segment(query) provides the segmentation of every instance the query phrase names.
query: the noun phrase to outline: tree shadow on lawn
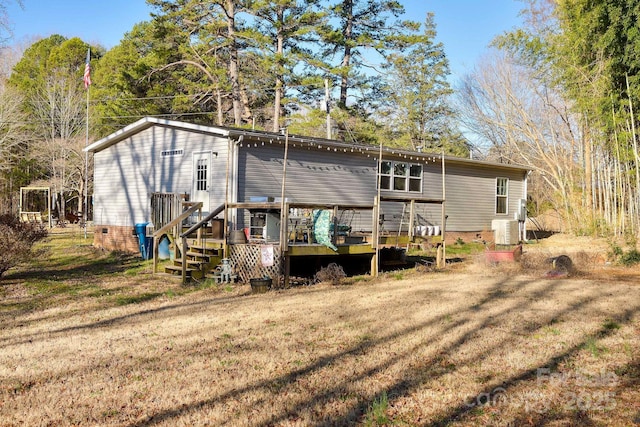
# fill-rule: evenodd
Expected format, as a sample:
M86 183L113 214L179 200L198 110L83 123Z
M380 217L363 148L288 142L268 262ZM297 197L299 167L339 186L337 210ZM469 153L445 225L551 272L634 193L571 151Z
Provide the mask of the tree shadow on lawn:
M556 371L560 363L572 357L578 352L584 348L586 343L593 338L601 339L613 333L614 329L603 326L599 331L591 336L586 336L584 340L564 352L549 359L524 373L493 382L478 394L467 398L456 407L449 409L446 413L427 423L420 425L439 426L447 426L456 421L461 421L466 415L475 415L474 411L485 404L499 403L501 395L507 394L511 388L524 381L530 381L537 378L540 369L552 371ZM393 386L388 387L354 406L350 412L340 419L327 419L317 425L350 425L359 421L375 403L383 391L387 395L390 404L409 394L421 385L421 379L425 378L425 370L408 369L402 377ZM495 323L494 315L485 319L479 327L463 335L445 350L446 354L450 354L473 337L476 332ZM570 309L559 312L552 318L537 327L538 330L547 325L554 324L560 317L572 311L580 309L597 300L596 298L588 298L573 304ZM486 299L468 308L472 311L482 310L483 306L493 301L495 294L499 297L503 294L500 288L502 284L498 284L493 291L488 293ZM509 345L509 341L500 341L493 344L484 354L468 360L468 364L476 364L485 358L492 351ZM430 373L429 379L438 378L450 372L449 370L433 370L429 363L422 367ZM616 319L622 323L630 322L634 314L638 312L638 307L626 311ZM287 419L285 417L270 420L260 425L266 426ZM418 346L403 354L400 358L405 358L418 350ZM440 333L445 335L459 325L459 323L445 329ZM537 414L543 418L549 414L553 420L554 412ZM536 329L526 325L524 330L531 333ZM536 293L538 297L543 297L547 290L542 290ZM327 396L320 396L321 401L326 401ZM366 375L372 375L377 372L371 370ZM521 307L515 306L508 311L516 310ZM308 403L318 404L315 399ZM588 415L584 414L583 418L588 420ZM293 415L294 411L286 415Z
M92 278L115 273L121 273L150 263L141 260L139 256L122 252L104 252L94 248L90 248L87 254L64 257L58 257L54 260L46 259L38 263L33 267L29 265L24 265L16 271L9 271L0 281L0 285L33 280L72 280L82 278Z
M5 318L2 323L6 326L26 313L42 309L87 297L96 301L100 299L108 305L107 300L113 299L110 305L122 305L150 300L150 293L155 297L163 296L163 292L150 292L143 287L133 286L144 277L144 273L152 270L151 261L143 261L137 255L121 252L105 252L88 245L77 251L69 248L68 253L57 253L49 248L42 251L38 257L29 263L8 271L0 280L0 306L0 318ZM54 318L60 319L59 312ZM33 321L42 321L41 317ZM117 298L120 293L123 298ZM16 296L6 297L12 294Z
M306 400L292 401L283 412L271 417L259 425L271 425L283 423L303 412L318 412L335 400L341 398L352 382L365 380L399 364L408 366L390 385L359 394L356 402L339 418L317 420L316 425L347 425L359 423L381 394L385 392L391 405L420 388L426 380L437 380L458 369L461 365L443 368L440 362L453 355L478 332L500 323L500 317L516 311L526 309L532 300L544 300L558 282L550 280L522 301L517 301L504 307L497 313L489 311L491 304L538 282L537 280L514 282L508 278L496 282L479 301L467 304L465 310L437 315L423 322L380 337L370 337L355 344L319 358L312 363L273 378L258 381L211 398L183 404L175 408L158 412L130 425L137 426L167 423L207 406L212 406L237 399L246 393L258 390L271 394L274 390L285 391L299 380L317 373L352 357L365 355L371 351L384 352L387 346L404 337L419 335L428 336L427 328L442 325L436 337L405 348L400 348L384 360L354 376L336 380ZM478 395L492 402L502 393L508 393L522 383L535 381L539 369L549 369L552 373L563 362L576 355L591 340L599 340L615 333L614 329L603 326L600 330L583 336L580 342L527 370L510 375L502 375L482 388L476 396L470 396L445 412L435 416L430 425L442 426L474 417L479 407ZM39 270L25 270L9 274L0 284L21 282L33 280L96 282L106 275L124 272L144 264L137 257L109 254L96 260L83 259L68 267L65 260ZM137 320L143 322L146 316L163 312L167 317L192 310L199 306L206 308L246 296L212 297L193 303L181 303L143 310L117 317L41 333L47 337L72 331L105 327ZM551 317L520 326L520 333L532 333L554 324L565 315L586 308L608 292L603 286L602 294L577 298L565 309L555 309ZM578 417L581 423L592 422L588 413L560 414L556 411L522 415L521 421L533 419L539 425L558 419L575 421L572 417ZM470 354L462 366L473 366L489 356L494 351L512 345L516 339L512 334L509 338L494 341L482 354ZM426 352L446 337L460 335L454 341L443 345L443 349L417 366L407 363L416 352ZM610 314L620 324L629 324L638 310L637 303L629 309ZM11 336L11 345L39 338L39 333L26 336ZM461 334L460 328L479 319L480 323L472 329ZM637 372L637 363L627 365L627 372ZM157 296L142 295L143 300L150 300ZM403 307L395 307L399 313Z
M245 295L234 295L224 296L216 295L212 297L200 299L194 302L183 302L176 304L169 304L154 308L137 310L133 312L92 322L33 333L22 335L12 334L10 338L0 340L3 345L17 345L33 342L41 338L53 338L77 331L87 331L104 328L108 328L120 325L126 325L130 326L136 323L144 323L150 315L156 317L160 314L169 319L181 315L186 315L199 308L204 309L210 309L215 306L225 304L247 296ZM116 301L121 301L120 305L135 304L155 299L165 294L161 293L147 293L143 294L127 296L122 294ZM53 315L52 319L60 319L59 315ZM44 319L40 318L33 321L38 323ZM26 322L19 321L21 326Z
M542 299L557 283L551 280L523 301L503 307L498 313L487 313L474 328L461 334L460 328L477 319L485 307L508 294L502 288L509 287L512 292L514 285L507 279L497 283L482 300L467 307L466 311L441 314L423 322L377 338L369 338L342 350L319 358L313 363L285 374L228 391L214 397L180 405L176 408L160 411L130 425L141 426L168 423L208 406L224 405L226 401L237 401L243 394L255 391L271 394L276 390L282 396L286 396L288 387L295 388L298 381L353 357L361 357L371 351L381 352L401 338L418 335L425 336L424 340L407 348L397 349L385 360L357 374L340 379L319 390L309 399L289 402L286 410L255 425L267 426L276 425L297 418L300 413L321 414L323 408L348 393L349 385L382 374L393 366L407 366L392 385L359 395L357 401L340 417L319 419L312 425L352 425L361 422L378 397L383 393L387 394L390 405L418 389L426 381L435 381L460 368L475 366L491 354L511 345L515 346L519 338L510 333L508 338L494 341L480 353L467 355L465 361L445 368L439 362L454 355L482 329L494 327L500 323L500 318L512 312L525 309L531 303L531 299ZM578 343L525 371L509 375L502 375L487 385L475 396L470 396L458 405L434 416L434 420L416 424L442 426L474 416L481 403L477 396L484 396L492 403L498 392L507 393L521 383L535 380L541 368L553 373L561 363L575 356L591 340L604 338L615 333L615 329L605 326L593 333L584 335ZM564 316L585 308L598 301L601 295L579 297L566 308L555 310L550 318L531 324L523 324L521 333L538 331L555 323ZM571 420L576 416L587 423L591 422L589 414L575 413L560 415L552 411L536 414L541 423L557 419ZM442 347L437 353L418 365L410 363L413 355L435 348L439 343ZM637 305L613 316L618 323L629 324L638 310ZM433 341L428 339L427 328L443 324ZM444 337L460 335L457 339L447 345ZM521 289L535 282L520 282L515 287ZM459 320L451 321L451 316L458 316Z

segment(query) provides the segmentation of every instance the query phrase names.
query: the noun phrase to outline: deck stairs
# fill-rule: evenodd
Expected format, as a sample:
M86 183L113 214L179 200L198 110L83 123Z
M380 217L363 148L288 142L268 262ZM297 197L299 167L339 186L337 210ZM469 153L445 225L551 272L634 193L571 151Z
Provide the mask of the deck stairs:
M181 214L158 230L154 232L154 274L157 270L157 242L161 236L166 235L173 247L175 256L171 264L164 267L165 273L181 275L183 284L193 280L199 280L204 278L209 274L214 275L213 271L221 262L224 257L225 240L218 237L224 237L224 233L213 238L213 231L210 222L213 218L224 210L224 205L219 206L203 218L200 213L202 208L202 202L191 203L188 208L184 208ZM196 224L185 224L186 220L197 212L200 219Z
M191 238L187 239L186 256L186 268L185 272L187 280L199 280L207 277L221 262L224 257L223 240L210 237L210 230L203 229L202 237L198 238ZM164 266L165 273L177 275L181 275L183 271L182 266L182 257L176 257L171 264ZM176 239L174 244L181 246L181 239ZM183 253L181 247L176 253Z

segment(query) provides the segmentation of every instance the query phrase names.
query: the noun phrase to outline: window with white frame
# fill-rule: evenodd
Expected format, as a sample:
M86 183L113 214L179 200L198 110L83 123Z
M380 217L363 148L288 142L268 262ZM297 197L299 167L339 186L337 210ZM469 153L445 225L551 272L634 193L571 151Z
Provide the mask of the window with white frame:
M383 161L381 166L380 183L381 190L387 190L409 192L422 192L422 177L423 173L422 165L403 162Z
M500 178L496 178L496 214L508 214L508 178L502 178L498 177Z

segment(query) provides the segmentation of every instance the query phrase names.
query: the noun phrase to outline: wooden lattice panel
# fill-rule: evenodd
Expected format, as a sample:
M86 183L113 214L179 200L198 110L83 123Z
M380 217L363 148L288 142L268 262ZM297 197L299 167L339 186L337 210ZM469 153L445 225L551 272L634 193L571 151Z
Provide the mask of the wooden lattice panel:
M241 282L248 283L251 278L262 278L266 276L271 277L273 286L279 286L280 279L282 274L282 259L279 245L269 245L273 247L273 266L262 266L261 259L261 248L266 245L258 244L235 244L229 246L229 256L236 272Z

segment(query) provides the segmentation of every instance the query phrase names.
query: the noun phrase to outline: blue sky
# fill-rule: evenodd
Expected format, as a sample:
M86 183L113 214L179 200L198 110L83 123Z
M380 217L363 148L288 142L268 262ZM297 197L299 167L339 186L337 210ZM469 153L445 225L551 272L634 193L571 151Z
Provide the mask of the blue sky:
M130 30L135 23L149 19L150 9L144 0L110 0L106 2L100 2L89 0L23 0L24 8L20 9L13 0L9 0L8 14L14 31L14 42L26 41L38 36L47 37L56 33L69 37L77 36L90 43L97 43L109 48L115 46L126 32ZM428 11L434 12L439 41L443 43L450 62L453 80L456 80L470 70L487 49L487 45L497 35L521 23L518 15L523 3L515 0L400 0L405 6L407 18L423 22Z

